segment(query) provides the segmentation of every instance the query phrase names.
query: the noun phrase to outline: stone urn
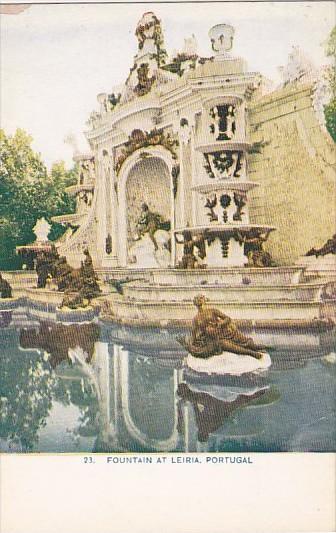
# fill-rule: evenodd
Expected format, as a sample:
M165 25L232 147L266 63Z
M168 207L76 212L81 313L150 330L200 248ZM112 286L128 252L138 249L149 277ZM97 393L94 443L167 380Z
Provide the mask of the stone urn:
M213 26L209 31L209 36L211 40L212 49L216 54L215 59L218 60L228 59L231 58L229 53L232 49L233 45L233 40L235 31L233 25L223 23Z

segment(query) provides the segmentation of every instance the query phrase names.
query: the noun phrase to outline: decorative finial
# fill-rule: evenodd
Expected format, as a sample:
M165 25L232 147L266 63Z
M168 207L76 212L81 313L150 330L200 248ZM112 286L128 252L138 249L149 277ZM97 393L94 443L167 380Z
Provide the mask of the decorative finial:
M39 219L38 219L33 229L33 231L36 236L36 242L47 242L48 240L48 236L50 231L51 225L44 219L46 218L41 218Z
M231 57L229 53L232 49L233 45L233 41L235 30L233 26L229 24L219 24L212 27L209 32L209 36L211 40L212 45L212 49L216 54L216 58L220 60L223 59L223 60Z

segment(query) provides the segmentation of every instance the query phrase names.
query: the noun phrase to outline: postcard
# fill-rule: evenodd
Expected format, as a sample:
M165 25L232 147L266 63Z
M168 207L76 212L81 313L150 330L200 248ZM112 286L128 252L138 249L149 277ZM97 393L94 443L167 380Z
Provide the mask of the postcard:
M335 19L333 2L198 2L1 3L0 362L1 533L209 533L318 532L335 530L336 251L335 156Z

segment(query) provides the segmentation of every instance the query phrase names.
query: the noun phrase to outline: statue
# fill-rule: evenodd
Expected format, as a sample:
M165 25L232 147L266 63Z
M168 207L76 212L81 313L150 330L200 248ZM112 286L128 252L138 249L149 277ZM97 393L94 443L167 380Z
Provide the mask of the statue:
M112 94L108 94L107 98L110 108L111 112L113 110L115 106L119 103L121 97L121 93L118 93L118 95L115 95L115 93L110 93Z
M299 46L293 46L288 58L287 66L278 68L281 75L283 85L295 82L310 82L317 77L317 73L315 68L311 61L309 60Z
M183 54L187 55L192 56L197 54L198 45L197 40L194 34L191 35L193 36L184 39L184 45L182 51Z
M112 238L110 233L108 233L108 234L105 241L105 250L108 255L110 255L112 252Z
M59 259L59 255L55 246L53 244L50 251L43 251L37 254L36 261L36 270L38 278L37 283L37 288L46 288L47 279L52 276L53 269L56 261Z
M265 351L265 347L254 343L253 339L246 336L238 330L231 318L215 308L208 307L206 304L207 300L203 294L195 297L193 302L198 311L193 321L191 335L190 339L178 339L191 355L198 358L207 358L227 352L229 352L240 355L246 355L251 356L257 359L261 359Z
M86 123L89 127L94 128L97 126L101 118L101 114L96 111L92 111L90 114L89 118Z
M64 291L70 288L75 289L75 288L79 289L79 280L78 275L75 279L74 274L75 270L67 262L66 257L62 256L56 260L52 268L52 276L55 280L59 291Z
M235 236L236 240L241 244L244 244L244 253L248 260L247 267L272 267L277 265L273 260L270 254L263 249L263 243L267 241L269 232L264 233L258 229L250 230L250 233L243 236L240 232L236 231Z
M136 227L138 233L140 237L148 233L149 236L154 245L155 251L159 250L158 249L158 244L156 240L155 235L156 231L160 229L166 231L170 230L170 221L164 221L161 215L157 213L151 211L146 203L143 203L141 207L141 213L138 221Z
M56 283L58 291L64 292L64 297L62 305L72 308L84 307L90 303L92 299L98 296L101 292L98 283L98 279L94 271L92 259L88 250L84 250L85 260L81 262L81 267L78 269L71 267L64 256L60 257L54 245L49 252L44 251L38 255L36 268L38 276L37 288L45 288L48 278L54 279Z
M193 269L201 267L205 265L200 265L199 260L203 260L206 256L205 243L204 238L202 234L194 235L188 230L183 231L183 254L182 258L177 267L183 269ZM197 249L197 253L198 257L194 254ZM175 239L178 239L177 234Z
M134 88L134 92L139 96L143 96L148 93L149 93L155 80L155 76L153 76L149 77L149 65L146 63L142 63L138 69L137 70L138 83L137 84Z
M1 272L0 273L0 298L6 299L7 298L12 298L12 289L8 281L3 278Z
M39 219L38 219L33 229L33 231L36 236L36 242L47 242L48 240L48 236L50 231L51 225L44 219L46 218L41 218Z
M37 288L44 288L46 287L46 283L49 275L49 270L47 257L45 252L42 252L37 255L36 262L36 270L38 278L37 283Z
M327 240L327 241L321 248L317 249L313 248L309 250L306 254L306 256L315 256L316 258L320 256L324 256L330 254L336 254L336 234L334 234L332 238Z
M85 260L81 263L80 272L82 282L80 292L81 296L91 302L92 299L98 296L102 292L98 284L98 278L94 270L93 265L92 259L88 249L84 250Z

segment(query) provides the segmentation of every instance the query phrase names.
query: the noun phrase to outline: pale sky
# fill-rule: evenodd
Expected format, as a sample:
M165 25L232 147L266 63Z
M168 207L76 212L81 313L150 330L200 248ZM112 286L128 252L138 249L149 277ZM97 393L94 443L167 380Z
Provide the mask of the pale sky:
M224 3L217 4L182 4L100 5L34 5L18 15L1 15L1 126L8 133L13 133L17 127L23 128L34 137L33 147L49 166L54 161L63 159L70 165L72 154L71 148L63 142L68 133L75 134L82 148L88 147L82 132L87 129L85 122L93 109L98 109L96 95L101 92L111 92L114 86L124 82L132 65L137 48L137 42L134 33L137 21L145 11L154 11L162 22L168 54L183 47L184 38L195 34L200 55L207 56L212 55L208 33L211 26L223 22L230 22L236 27L233 54L247 59L250 71L257 71L274 80L278 79L277 67L286 64L288 55L293 45L299 45L317 67L326 63L323 45L335 22L334 2Z

